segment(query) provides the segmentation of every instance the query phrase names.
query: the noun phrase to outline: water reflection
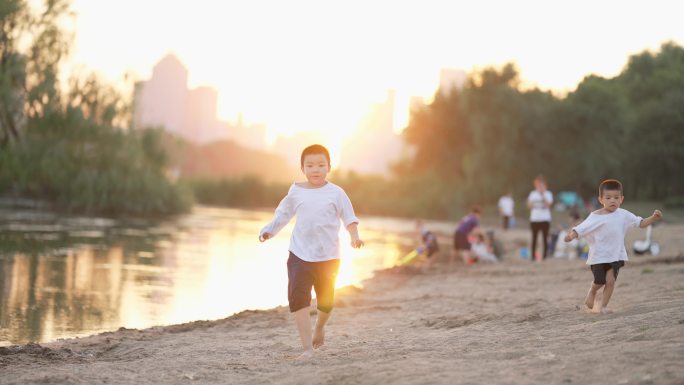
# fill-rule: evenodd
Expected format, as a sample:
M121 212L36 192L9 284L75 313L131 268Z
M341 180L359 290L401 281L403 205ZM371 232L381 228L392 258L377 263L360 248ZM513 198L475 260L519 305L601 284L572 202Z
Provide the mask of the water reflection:
M259 229L270 219L271 213L201 207L197 207L192 214L165 223L122 223L108 219L63 217L49 214L23 211L0 211L0 346L31 341L41 342L117 329L122 326L136 328L224 317L245 309L264 309L287 303L286 259L291 225L275 238L261 245L256 239ZM361 232L368 246L357 251L348 246L348 233L342 232L343 255L338 285L358 284L375 270L392 265L412 245L413 239L403 234L412 230L413 222L369 218L364 220Z

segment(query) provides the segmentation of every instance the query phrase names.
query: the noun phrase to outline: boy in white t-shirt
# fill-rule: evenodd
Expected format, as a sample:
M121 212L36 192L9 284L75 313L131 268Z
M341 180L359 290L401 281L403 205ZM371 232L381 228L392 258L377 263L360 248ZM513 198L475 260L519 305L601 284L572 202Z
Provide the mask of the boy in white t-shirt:
M273 237L288 224L293 216L297 216L289 247L288 270L288 299L290 310L294 314L295 322L304 351L298 359L308 359L318 347L324 344L324 327L330 316L333 306L335 283L339 265L339 231L341 219L350 235L352 248L360 248L364 243L359 237L357 226L359 221L355 215L351 202L343 189L325 179L331 168L329 151L321 145L311 145L303 150L301 157L301 168L308 181L293 184L276 209L273 220L260 231L259 240L263 242ZM316 324L312 335L309 311L312 286L316 293L318 314Z
M581 237L585 238L590 247L587 263L590 267L594 276L594 280L585 299L585 304L588 309L593 309L597 291L604 286L600 312L605 313L611 312L606 308L613 292L619 270L628 258L624 242L625 235L628 229L634 227L646 227L661 219L663 214L656 209L650 217L643 219L620 207L624 199L621 182L610 179L602 182L599 187L599 193L598 200L604 207L593 212L581 223L572 229L565 237L565 243Z

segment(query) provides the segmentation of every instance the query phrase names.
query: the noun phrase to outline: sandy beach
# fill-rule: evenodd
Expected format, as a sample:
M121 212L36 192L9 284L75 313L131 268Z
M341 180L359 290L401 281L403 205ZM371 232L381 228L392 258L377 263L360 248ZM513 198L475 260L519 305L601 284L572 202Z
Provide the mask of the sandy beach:
M0 348L0 384L379 384L684 384L684 264L683 225L665 225L657 230L663 249L661 256L634 256L621 271L611 305L615 313L605 315L588 313L580 306L592 277L583 260L552 259L537 264L514 257L514 242L527 240L526 230L509 231L503 238L510 250L506 261L495 265L459 266L448 274L440 264L427 273L413 266L380 271L360 288L338 289L337 306L327 328L326 345L308 362L294 361L300 346L288 310L284 307L263 311L246 311L222 320L198 322L140 330L126 329L83 338ZM630 235L628 246L637 235Z

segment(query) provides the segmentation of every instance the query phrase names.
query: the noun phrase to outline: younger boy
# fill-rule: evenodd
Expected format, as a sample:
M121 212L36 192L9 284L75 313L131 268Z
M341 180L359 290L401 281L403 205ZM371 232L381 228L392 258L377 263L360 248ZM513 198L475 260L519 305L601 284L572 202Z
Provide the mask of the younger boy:
M603 286L603 297L600 309L602 313L609 313L607 306L611 297L620 268L628 258L624 242L625 234L630 227L646 227L662 218L662 213L656 209L650 217L643 219L620 207L624 199L622 185L618 180L609 179L600 183L598 200L604 207L593 212L583 222L572 229L565 237L565 243L582 236L590 245L588 263L594 276L594 280L585 299L585 304L588 309L593 309L597 291Z
M436 235L431 231L426 228L423 221L419 219L416 222L416 229L419 236L421 245L416 248L416 253L421 254L425 253L427 259L427 263L424 270L429 270L434 262L435 258L434 257L435 253L440 249L438 244Z
M364 243L359 237L357 228L358 222L351 203L343 189L325 179L331 168L329 151L321 145L311 145L303 150L301 157L301 169L308 181L294 183L276 209L273 220L262 229L259 235L261 243L271 238L287 225L293 216L297 216L289 247L288 272L288 298L290 310L294 314L295 322L304 351L298 359L310 358L314 350L324 345L324 327L330 316L333 306L335 283L339 267L339 231L341 219L350 235L352 248L360 248ZM313 336L312 334L309 310L312 286L316 293L318 314Z
M484 234L478 233L475 237L475 243L472 244L471 248L472 256L476 262L483 262L496 263L498 262L497 258L493 252L492 248L488 242Z

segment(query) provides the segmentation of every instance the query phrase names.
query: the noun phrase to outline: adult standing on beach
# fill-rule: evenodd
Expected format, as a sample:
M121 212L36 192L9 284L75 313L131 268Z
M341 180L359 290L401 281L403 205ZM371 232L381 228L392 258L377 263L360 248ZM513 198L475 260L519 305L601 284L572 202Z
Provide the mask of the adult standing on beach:
M548 236L551 219L551 213L550 208L553 202L553 196L551 192L547 190L546 180L544 176L540 175L533 180L534 188L528 196L527 205L530 210L530 224L532 235L532 239L530 260L534 262L536 255L536 245L539 232L543 233L541 241L543 245L543 250L542 259L546 258L548 251Z

